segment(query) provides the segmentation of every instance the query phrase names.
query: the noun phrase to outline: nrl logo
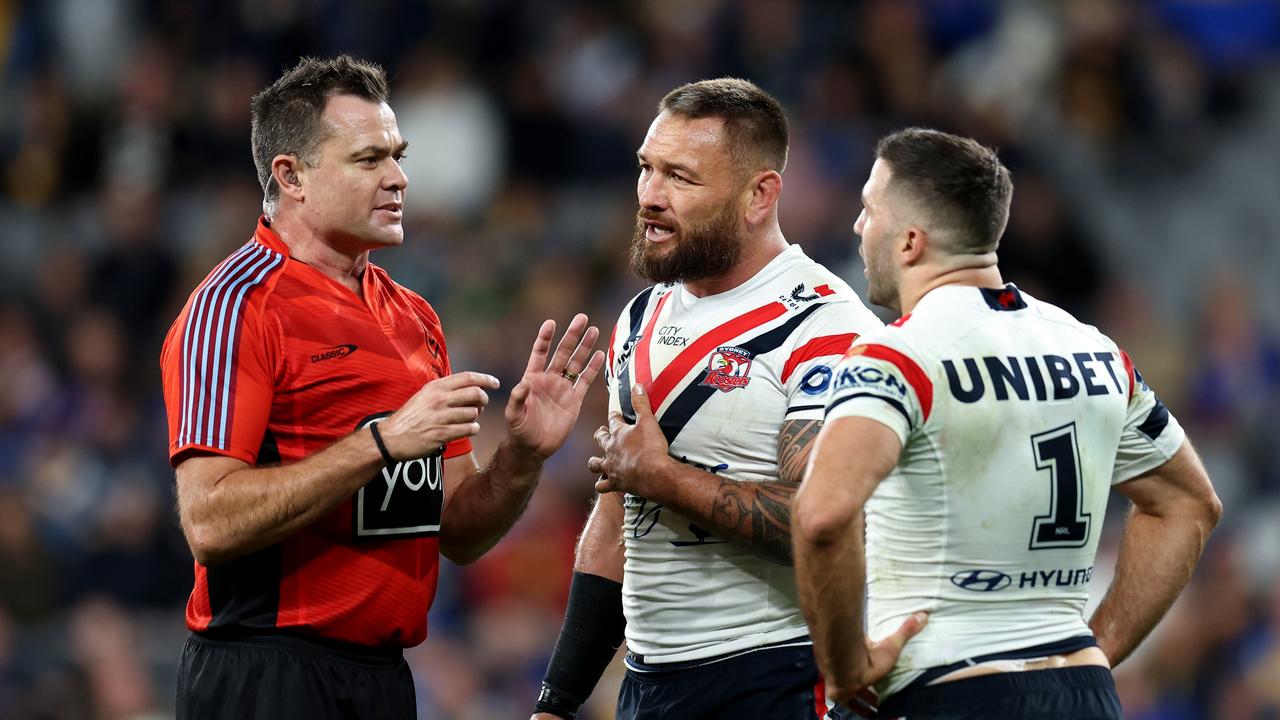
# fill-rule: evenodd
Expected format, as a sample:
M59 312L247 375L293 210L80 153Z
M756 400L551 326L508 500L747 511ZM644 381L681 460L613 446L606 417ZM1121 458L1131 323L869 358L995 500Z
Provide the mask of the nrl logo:
M735 389L746 387L750 381L751 353L741 347L724 346L717 349L711 356L705 377L700 384L716 388L726 393Z

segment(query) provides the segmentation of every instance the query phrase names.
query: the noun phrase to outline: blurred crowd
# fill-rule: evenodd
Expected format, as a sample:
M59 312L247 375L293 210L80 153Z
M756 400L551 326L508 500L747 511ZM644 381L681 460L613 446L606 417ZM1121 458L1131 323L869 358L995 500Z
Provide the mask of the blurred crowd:
M608 333L622 305L641 285L624 270L635 208L633 155L663 93L684 82L727 74L752 79L785 103L793 127L780 219L788 239L863 289L852 226L876 138L890 129L919 123L969 135L998 147L1016 182L1012 216L1000 255L1006 279L1099 325L1122 345L1198 443L1227 511L1190 588L1142 650L1116 672L1128 718L1280 718L1280 450L1273 412L1280 404L1280 124L1280 5L1274 0L638 0L634 2L483 0L12 0L0 3L0 519L0 718L162 718L171 716L175 664L184 635L182 608L191 587L191 558L177 525L157 359L162 335L201 276L251 234L262 202L249 151L248 98L301 56L352 53L387 67L400 128L409 141L406 244L372 259L432 302L443 319L455 368L487 371L514 384L539 321L585 311ZM528 514L496 549L472 567L445 567L427 642L411 653L423 717L473 720L527 716L562 617L576 536L593 495L584 464L607 403L596 390L570 443L550 462ZM1115 553L1125 507L1113 500L1094 584L1101 588ZM582 716L611 718L616 666ZM478 447L485 456L502 426L499 401L486 415Z

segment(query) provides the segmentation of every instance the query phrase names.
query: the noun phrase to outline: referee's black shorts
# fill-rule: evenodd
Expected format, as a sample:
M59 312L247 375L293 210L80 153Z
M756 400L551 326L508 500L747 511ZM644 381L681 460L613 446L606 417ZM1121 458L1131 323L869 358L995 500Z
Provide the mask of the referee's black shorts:
M240 720L413 720L416 716L416 700L412 675L400 649L369 648L281 635L260 635L225 638L193 633L184 646L177 677L177 720L207 720L233 718Z
M909 720L984 720L988 719L1051 720L1123 720L1121 706L1110 670L1100 666L1077 666L1032 671L999 673L911 688L889 697L880 707L879 718L905 718Z

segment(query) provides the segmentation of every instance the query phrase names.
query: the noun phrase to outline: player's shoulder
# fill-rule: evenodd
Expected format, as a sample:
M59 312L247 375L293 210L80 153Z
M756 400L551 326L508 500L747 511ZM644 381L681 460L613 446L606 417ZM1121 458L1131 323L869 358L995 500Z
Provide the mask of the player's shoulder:
M912 318L907 317L895 322L902 323L885 325L859 337L844 355L843 361L856 361L862 357L873 358L878 357L886 353L896 356L905 356L918 365L925 365L932 354L925 348L920 347L918 334L907 329L907 324L901 322Z
M211 270L192 291L192 297L199 295L217 295L221 297L230 293L232 298L250 295L246 289L272 285L286 267L288 256L283 252L250 239L226 257Z
M811 302L833 303L846 302L861 304L856 294L840 277L818 262L807 256L799 245L790 245L778 260L778 270L771 279L768 292L780 293L779 299L788 304Z
M940 361L975 325L974 319L948 302L927 302L921 301L912 311L881 327L860 337L844 358L845 362L858 363L861 359L886 361L903 368L911 367L931 377L938 370Z
M805 255L797 245L788 250L791 254L784 269L772 284L772 290L776 295L776 299L792 312L809 312L812 316L811 324L827 324L846 325L851 332L861 335L877 330L884 325L866 306L849 284L823 265Z
M1055 325L1063 332L1082 335L1109 345L1115 345L1114 341L1097 327L1093 325L1080 320L1068 311L1050 302L1034 298L1023 293L1025 298L1032 309L1036 311L1040 318Z
M161 364L178 363L192 354L202 352L205 346L229 335L242 336L268 331L275 326L263 321L269 316L265 310L288 262L287 254L251 239L217 264L191 291L185 305L169 327L161 351Z
M250 239L213 267L189 294L187 303L174 326L192 323L210 324L233 319L240 323L245 316L255 316L268 299L287 264L288 256L278 250Z
M918 307L912 311L860 337L858 344L882 346L907 355L918 361L924 361L936 353L939 346L950 344L960 327L954 314L943 308Z
M618 323L619 328L625 328L635 325L640 322L647 313L648 309L664 296L669 293L676 287L672 284L660 283L642 289L628 300L623 306L619 314Z

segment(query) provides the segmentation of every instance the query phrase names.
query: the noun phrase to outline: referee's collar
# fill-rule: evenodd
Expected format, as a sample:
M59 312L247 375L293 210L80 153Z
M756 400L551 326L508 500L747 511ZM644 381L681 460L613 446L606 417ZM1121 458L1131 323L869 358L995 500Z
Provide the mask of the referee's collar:
M278 253L282 254L286 257L290 256L289 248L278 235L275 231L271 229L268 219L263 215L260 216L255 230L254 237L255 241Z

